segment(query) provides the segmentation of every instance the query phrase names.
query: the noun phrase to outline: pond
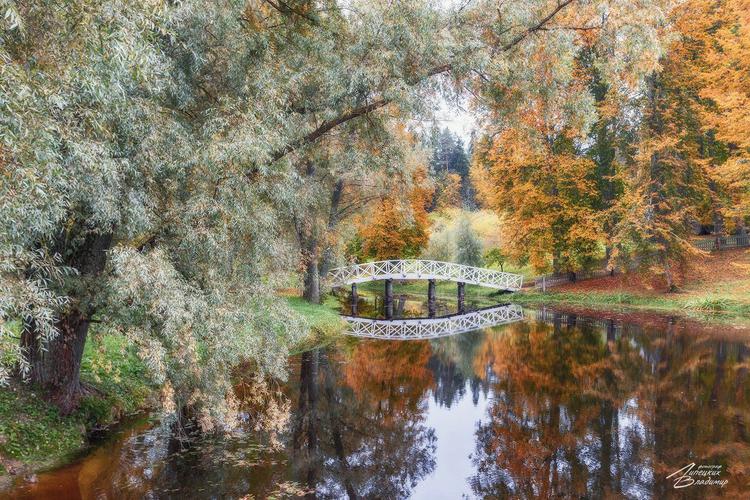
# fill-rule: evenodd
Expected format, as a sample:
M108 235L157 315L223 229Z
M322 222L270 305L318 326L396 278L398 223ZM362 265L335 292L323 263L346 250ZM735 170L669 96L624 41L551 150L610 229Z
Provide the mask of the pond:
M311 498L468 498L602 497L661 498L675 494L695 498L718 495L739 495L750 488L749 384L750 337L747 332L685 319L642 315L625 322L605 314L588 317L543 309L538 311L525 310L522 321L431 340L364 340L347 338L334 345L294 356L285 392L291 403L292 417L280 449L271 452L253 432L239 432L227 438L207 438L184 448L145 419L124 427L79 462L38 476L34 484L18 485L11 498L47 496L57 498L253 498L307 496ZM421 313L420 297L407 296L402 311ZM704 476L690 475L687 470L666 477L692 463ZM700 478L714 483L673 489ZM449 300L442 312L453 313Z

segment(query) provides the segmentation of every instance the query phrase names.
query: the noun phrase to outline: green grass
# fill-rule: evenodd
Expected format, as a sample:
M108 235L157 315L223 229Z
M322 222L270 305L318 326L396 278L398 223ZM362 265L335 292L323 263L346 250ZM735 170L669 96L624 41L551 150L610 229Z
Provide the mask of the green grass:
M553 303L581 306L601 309L616 307L625 310L648 310L660 312L669 312L692 311L704 313L724 313L736 316L750 316L750 305L730 298L714 294L696 297L694 295L684 296L677 294L665 294L660 296L638 295L627 293L577 292L562 292L550 291L543 293L536 291L523 291L509 296L510 301L522 304Z
M39 393L19 384L14 384L0 391L0 454L6 459L17 461L32 469L49 467L69 459L86 445L85 423L85 415L80 412L68 417L61 417L55 408L42 399Z
M0 461L14 461L16 466L28 471L43 469L64 463L86 449L88 431L113 425L124 416L146 408L155 390L148 383L146 369L124 337L117 334L99 334L93 333L85 348L81 371L81 380L88 388L88 395L82 398L79 409L69 416L61 416L56 408L45 400L42 392L24 383L13 381L8 387L0 389Z
M485 267L499 271L516 274L521 274L524 278L524 282L531 280L535 277L539 275L530 265L525 265L523 266L512 263L505 263L502 268L498 265L483 266Z
M291 309L303 317L311 327L312 333L311 337L303 340L300 344L292 347L292 352L297 353L317 347L328 344L339 335L345 325L339 315L337 298L326 294L321 305L312 304L299 297L287 297L286 300Z
M750 315L750 304L745 304L736 300L727 297L717 296L706 296L699 297L686 301L683 307L687 309L706 312L728 312L746 315Z
M90 427L101 427L117 421L126 415L138 412L146 406L155 388L148 384L149 377L145 366L125 337L113 333L94 337L86 346L82 363L82 381L91 385L101 392L101 396L92 396L84 398L81 403L81 409L87 416L87 422Z

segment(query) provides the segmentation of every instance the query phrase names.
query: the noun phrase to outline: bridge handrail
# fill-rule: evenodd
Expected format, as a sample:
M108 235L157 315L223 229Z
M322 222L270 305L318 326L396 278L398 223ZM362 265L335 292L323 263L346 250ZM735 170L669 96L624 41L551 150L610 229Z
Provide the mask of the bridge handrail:
M336 268L329 271L329 279L334 286L370 281L376 279L440 279L456 281L505 290L520 290L523 283L522 275L442 261L409 259L389 260L371 262Z

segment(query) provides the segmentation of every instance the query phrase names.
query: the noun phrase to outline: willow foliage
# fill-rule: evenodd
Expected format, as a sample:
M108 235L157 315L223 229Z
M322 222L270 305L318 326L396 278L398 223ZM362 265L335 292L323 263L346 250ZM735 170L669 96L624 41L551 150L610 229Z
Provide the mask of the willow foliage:
M121 1L103 2L8 3L0 48L0 228L3 278L0 299L0 317L20 319L34 342L15 348L12 339L2 344L16 354L6 359L3 376L17 362L28 373L28 360L60 337L65 318L76 312L87 325L92 319L128 334L158 381L172 386L172 408L192 407L206 429L232 423L230 372L240 360L252 360L263 373L282 375L288 344L306 331L302 321L289 321L289 310L272 297L272 270L289 264L292 255L279 236L278 209L287 203L283 171L249 180L246 173L253 161L269 156L282 140L274 119L280 114L279 98L266 78L276 71L273 59L266 59L269 34L243 29L244 9L231 2L163 4ZM91 242L108 255L106 266L98 270L89 269ZM3 323L3 337L12 334Z

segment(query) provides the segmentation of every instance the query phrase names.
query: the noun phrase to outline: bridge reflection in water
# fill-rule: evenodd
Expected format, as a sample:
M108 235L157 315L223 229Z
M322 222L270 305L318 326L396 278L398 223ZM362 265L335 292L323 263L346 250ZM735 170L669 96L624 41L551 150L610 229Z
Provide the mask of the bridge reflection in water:
M359 337L370 338L404 340L415 339L429 339L449 336L489 327L516 322L524 319L523 310L520 305L510 304L504 304L472 311L468 313L432 318L386 319L375 319L352 316L341 316L349 324L345 334Z

